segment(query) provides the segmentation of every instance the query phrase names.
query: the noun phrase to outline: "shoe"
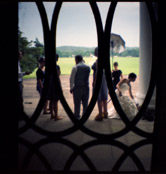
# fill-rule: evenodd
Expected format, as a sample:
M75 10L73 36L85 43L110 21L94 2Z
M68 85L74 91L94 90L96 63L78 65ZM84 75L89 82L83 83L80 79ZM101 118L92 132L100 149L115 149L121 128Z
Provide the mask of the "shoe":
M95 118L96 121L103 121L103 117L102 114L98 114Z
M62 120L64 118L62 117L58 116L54 118L54 121Z
M102 114L104 119L108 119L108 113L109 112L105 113Z
M52 114L50 119L55 119L55 116L53 115Z

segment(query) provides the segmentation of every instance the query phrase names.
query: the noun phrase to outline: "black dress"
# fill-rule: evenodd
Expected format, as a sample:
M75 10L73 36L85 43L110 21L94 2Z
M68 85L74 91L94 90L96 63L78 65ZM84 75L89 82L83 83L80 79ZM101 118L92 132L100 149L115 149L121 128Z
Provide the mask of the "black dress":
M112 74L114 87L116 90L116 86L120 80L120 77L122 73L122 71L120 70L115 71L113 70Z
M52 75L51 74L50 81L48 91L47 99L53 101L58 101L59 99L58 93L55 86L56 85L54 79ZM58 73L60 70L60 69L59 65L56 66Z

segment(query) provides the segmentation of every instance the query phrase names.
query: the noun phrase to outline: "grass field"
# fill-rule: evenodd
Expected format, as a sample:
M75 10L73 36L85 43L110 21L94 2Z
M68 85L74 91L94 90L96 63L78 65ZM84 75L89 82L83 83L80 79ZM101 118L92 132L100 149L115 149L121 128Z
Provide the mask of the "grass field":
M120 68L125 76L131 72L132 72L136 73L138 76L139 70L139 58L129 57L115 57L114 59L114 63L115 61L119 63L119 70ZM70 75L72 68L75 64L75 62L74 58L59 58L58 65L60 66L61 70L61 75ZM96 58L84 58L86 65L87 63L90 67L95 62ZM36 70L38 69L35 69L35 70L32 74L28 76L24 76L25 79L34 78L36 78ZM91 71L91 75L93 73L92 69Z

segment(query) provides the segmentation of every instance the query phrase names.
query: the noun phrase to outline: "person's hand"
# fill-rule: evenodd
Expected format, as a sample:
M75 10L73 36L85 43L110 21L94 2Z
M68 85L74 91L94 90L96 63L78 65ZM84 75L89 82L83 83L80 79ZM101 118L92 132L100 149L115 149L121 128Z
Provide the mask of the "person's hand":
M70 93L73 94L73 90L70 90Z

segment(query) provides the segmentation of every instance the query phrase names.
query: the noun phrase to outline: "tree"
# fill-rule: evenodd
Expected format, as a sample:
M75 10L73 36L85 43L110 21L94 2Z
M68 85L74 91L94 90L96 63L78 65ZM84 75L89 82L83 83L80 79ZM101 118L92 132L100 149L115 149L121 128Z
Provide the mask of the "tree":
M30 47L31 46L31 42L28 41L27 38L22 36L23 35L23 31L22 33L18 28L18 40L19 50L23 50L21 51L26 52L29 46Z
M44 47L42 43L40 43L40 42L37 37L35 41L34 40L35 46L35 47L39 48L40 47Z
M36 37L36 41L34 41L35 45L35 47L32 47L32 45L33 41L30 41L30 43L26 37L23 37L23 32L21 32L18 28L18 39L19 51L20 49L23 53L23 58L21 62L21 66L23 71L32 71L30 72L34 71L34 70L37 66L38 65L38 61L39 57L43 56L44 54L44 46L40 43L38 39Z

